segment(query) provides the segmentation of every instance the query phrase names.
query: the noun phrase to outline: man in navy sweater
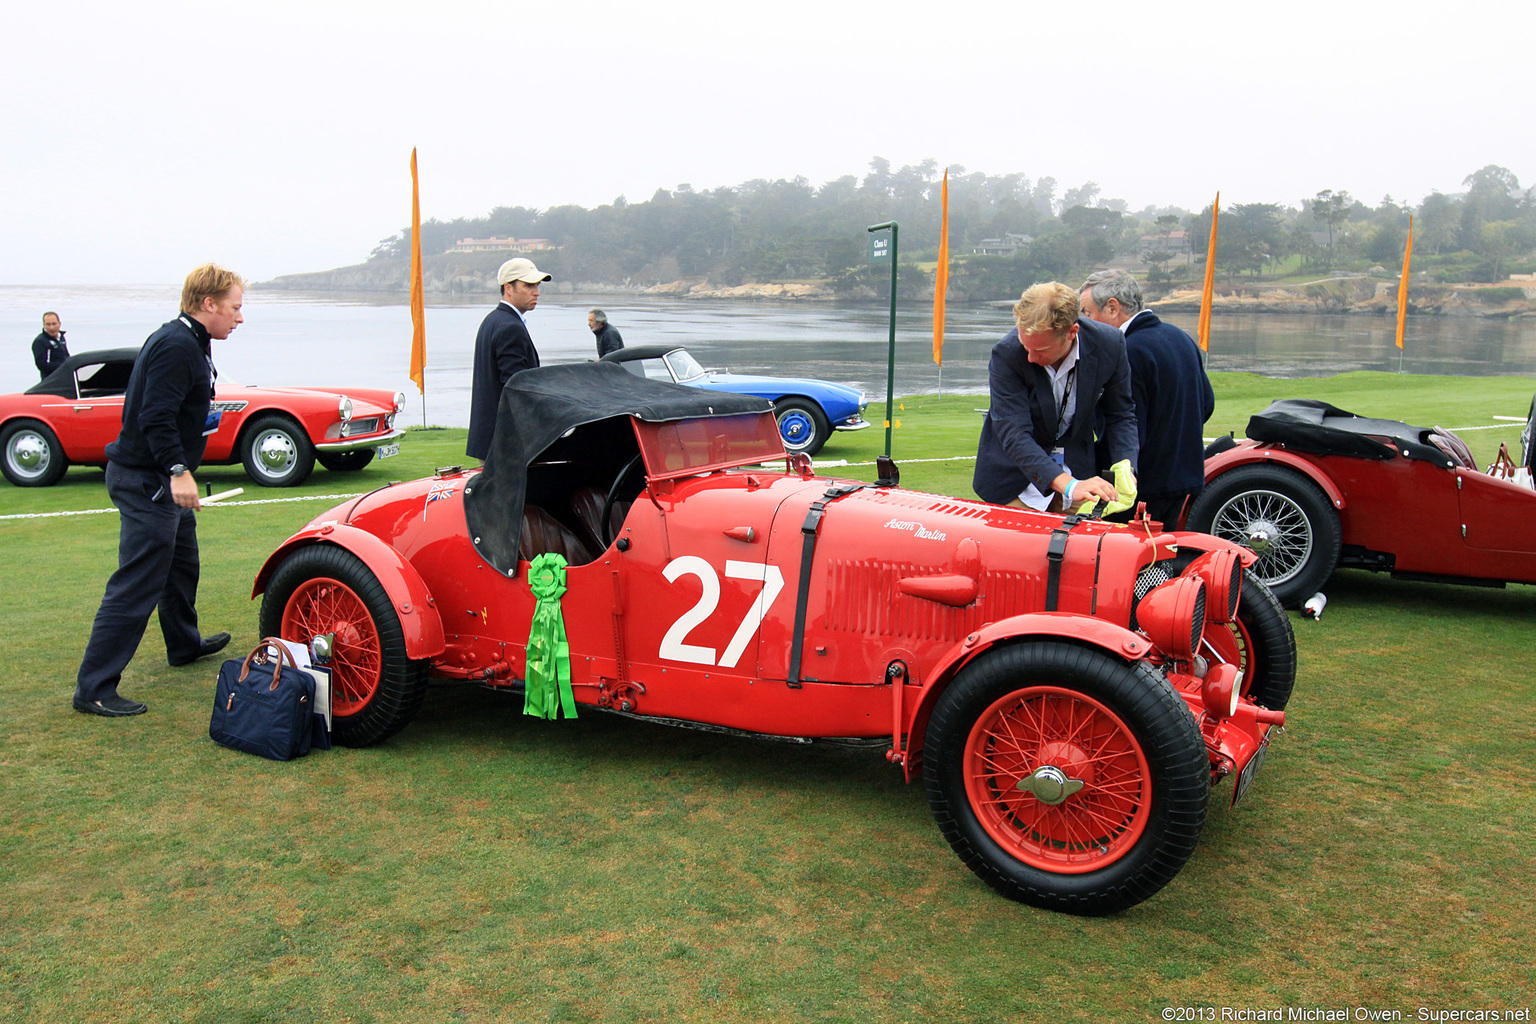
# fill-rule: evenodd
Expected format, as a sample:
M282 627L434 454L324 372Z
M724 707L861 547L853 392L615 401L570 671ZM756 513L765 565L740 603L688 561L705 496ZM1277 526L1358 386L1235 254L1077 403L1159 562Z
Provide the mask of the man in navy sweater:
M120 435L107 448L106 484L109 496L120 513L119 567L108 582L78 674L73 706L83 713L112 717L138 715L148 706L117 694L122 672L136 652L152 612L157 609L170 665L182 666L219 651L231 640L228 633L201 636L195 605L200 570L195 511L201 506L193 474L203 456L216 374L211 353L211 339L224 340L242 321L243 279L225 269L209 263L192 271L183 287L180 315L149 336L136 359L125 394Z
M1142 290L1133 276L1122 270L1104 270L1089 276L1080 290L1082 313L1088 318L1120 329L1124 334L1139 441L1139 499L1145 502L1151 518L1173 528L1204 484L1202 427L1214 412L1214 396L1198 346L1183 330L1164 322L1144 306Z
M35 365L44 380L70 356L59 316L56 312L49 311L44 314L42 319L43 331L34 339L32 347Z

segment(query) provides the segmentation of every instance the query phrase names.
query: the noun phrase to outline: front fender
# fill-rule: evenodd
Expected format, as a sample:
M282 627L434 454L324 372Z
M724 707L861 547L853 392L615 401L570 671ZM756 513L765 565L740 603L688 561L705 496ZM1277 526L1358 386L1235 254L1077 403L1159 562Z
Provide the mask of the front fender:
M927 722L935 702L957 673L974 658L999 644L1044 639L1060 639L1096 647L1110 655L1129 662L1144 659L1153 648L1145 637L1126 628L1092 616L1069 612L1031 612L994 622L971 634L940 658L930 669L904 725L906 754L903 764L907 782L913 781L921 764L921 754Z
M1258 559L1258 555L1249 547L1214 535L1181 530L1168 533L1174 538L1179 551L1189 550L1204 553L1223 550L1231 550L1236 554L1244 568L1250 568Z
M1254 447L1240 445L1207 459L1204 464L1205 486L1209 487L1220 474L1241 465L1265 464L1280 464L1301 473L1320 487L1336 509L1344 509L1346 502L1342 492L1327 475L1309 460L1287 450L1262 445Z
M430 658L442 653L446 646L443 626L430 591L418 572L395 549L373 534L350 525L329 522L300 531L270 555L257 574L253 587L252 599L264 593L272 575L287 556L298 549L315 544L334 544L343 548L363 561L385 590L400 619L407 655L414 660Z

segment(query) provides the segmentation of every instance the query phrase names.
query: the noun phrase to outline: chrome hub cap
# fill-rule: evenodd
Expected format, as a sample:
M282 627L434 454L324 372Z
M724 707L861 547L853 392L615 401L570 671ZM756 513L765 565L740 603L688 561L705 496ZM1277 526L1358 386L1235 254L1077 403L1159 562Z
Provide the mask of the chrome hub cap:
M1084 781L1070 778L1059 767L1047 765L1039 768L1017 784L1018 790L1030 793L1043 803L1053 806L1058 805L1083 788Z
M49 448L37 434L18 434L12 442L10 450L12 465L29 474L33 474L47 467L49 460Z
M274 473L280 473L294 464L297 458L296 448L291 438L281 433L273 432L265 435L260 439L256 447L257 458L264 469Z

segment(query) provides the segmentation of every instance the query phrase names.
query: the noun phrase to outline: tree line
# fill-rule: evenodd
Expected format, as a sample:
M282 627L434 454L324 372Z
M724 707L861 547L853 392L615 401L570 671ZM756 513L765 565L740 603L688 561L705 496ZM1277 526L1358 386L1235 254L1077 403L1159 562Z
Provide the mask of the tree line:
M892 170L889 161L875 156L863 178L849 174L815 187L805 178L751 181L704 191L684 183L633 204L622 197L593 209L568 204L543 210L520 206L498 207L483 217L425 221L420 229L423 255L442 254L462 238L546 238L555 249L537 253L539 266L565 281L642 285L694 279L721 286L806 280L827 282L839 295L878 295L889 272L867 265L867 225L893 220L901 224L902 291L932 283L917 265L937 260L941 170L933 159ZM1464 194L1432 193L1413 205L1385 197L1374 208L1342 191L1324 189L1294 205L1253 203L1221 208L1216 270L1227 277L1395 269L1401 265L1411 214L1414 218L1414 267L1443 282L1503 280L1511 271L1536 269L1536 188L1522 189L1514 172L1491 164L1466 176ZM1213 208L1194 212L1171 206L1130 211L1125 201L1102 197L1096 182L1063 189L1055 179L1015 173L995 176L950 166L951 298L972 301L1016 296L1021 282L1078 277L1115 259L1140 259L1155 292L1202 273ZM379 242L369 260L409 258L409 228ZM978 255L985 240L1001 240L1008 255Z

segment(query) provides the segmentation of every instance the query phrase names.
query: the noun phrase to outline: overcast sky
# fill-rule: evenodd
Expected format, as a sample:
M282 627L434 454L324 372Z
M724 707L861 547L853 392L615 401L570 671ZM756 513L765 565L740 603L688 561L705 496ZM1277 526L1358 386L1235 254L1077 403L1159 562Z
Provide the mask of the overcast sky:
M1220 189L1224 202L1296 202L1324 188L1343 189L1370 203L1461 190L1463 177L1491 162L1536 185L1529 6L1473 0L1440 6L1345 2L1042 5L1031 0L906 2L673 0L669 3L295 0L111 3L28 0L5 6L0 77L0 284L177 283L194 264L213 258L255 280L361 262L377 242L410 222L410 148L419 148L423 218L478 217L498 205L590 207L687 183L702 190L758 178L863 176L871 156L1057 179L1060 189L1097 181L1105 198L1199 209Z

